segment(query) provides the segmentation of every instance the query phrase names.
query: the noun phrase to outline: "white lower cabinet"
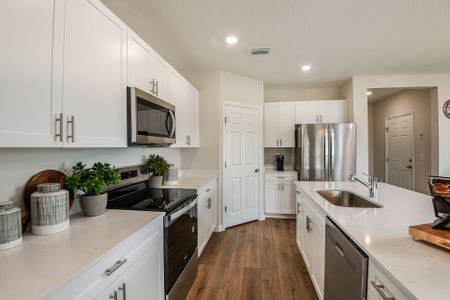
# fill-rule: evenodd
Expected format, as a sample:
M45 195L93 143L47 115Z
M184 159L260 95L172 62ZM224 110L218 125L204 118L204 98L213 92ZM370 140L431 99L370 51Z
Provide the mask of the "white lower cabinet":
M300 191L298 191L297 198L297 242L314 286L320 299L323 299L324 285L325 257L325 222L326 216L316 208L310 199Z
M165 295L164 290L164 262L163 239L163 220L161 218L148 225L136 234L120 244L106 255L90 265L90 267L56 290L45 298L49 300L66 299L98 299L111 300L122 299L145 300L149 299L160 300L164 299Z
M409 297L405 292L394 283L392 279L387 276L373 261L369 260L368 280L367 285L367 300L392 299L399 300L403 300L414 299L413 297Z
M208 241L215 229L217 222L216 223L217 217L217 196L216 181L199 190L198 211L198 255L200 256Z
M295 196L295 186L294 181L298 178L295 176L280 176L266 175L265 180L265 213L272 214L295 214L295 207L296 203Z

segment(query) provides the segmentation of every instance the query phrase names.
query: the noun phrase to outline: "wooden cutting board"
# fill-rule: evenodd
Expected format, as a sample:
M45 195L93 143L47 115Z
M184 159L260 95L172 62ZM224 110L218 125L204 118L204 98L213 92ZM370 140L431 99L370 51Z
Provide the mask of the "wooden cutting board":
M46 170L35 174L30 178L25 186L23 193L23 201L25 209L25 213L22 217L22 229L24 233L26 229L31 220L31 203L30 198L31 194L37 190L37 185L44 183L59 183L63 189L65 186L64 182L65 174L58 170ZM72 206L74 199L74 195L73 191L69 191L69 207L73 207Z
M444 230L438 229L434 229L431 227L431 223L426 224L411 226L409 228L409 233L413 238L415 240L422 240L440 247L450 250L450 229Z

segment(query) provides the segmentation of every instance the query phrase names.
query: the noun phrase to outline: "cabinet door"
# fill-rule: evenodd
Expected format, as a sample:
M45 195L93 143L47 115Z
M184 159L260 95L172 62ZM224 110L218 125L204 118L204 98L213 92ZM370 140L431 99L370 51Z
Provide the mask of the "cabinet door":
M312 244L315 250L313 260L313 270L314 278L319 289L321 294L321 300L323 294L324 288L325 254L325 238L314 224L314 219L311 227L312 227L311 235L312 239Z
M278 213L280 212L280 208L279 197L281 184L278 182L265 182L265 212L268 213Z
M301 195L297 194L296 197L297 202L296 223L296 234L297 242L300 247L300 252L304 252L303 248L304 244L303 240L306 233L305 232L305 226L303 206L301 198Z
M198 239L199 257L203 250L206 245L207 235L208 210L207 205L207 194L203 193L199 195L198 210Z
M279 199L280 205L280 213L287 214L295 214L295 184L292 182L283 182L282 184L281 182L280 201Z
M321 119L320 119L322 123L342 123L346 122L346 101L344 100L331 100L327 101L320 101L320 113Z
M207 201L208 201L207 206L208 210L207 231L207 236L209 237L215 229L216 225L216 213L217 205L216 203L217 201L216 186L212 187Z
M150 80L155 80L155 87L152 93L159 98L167 101L169 98L169 66L157 53L153 51L150 60Z
M309 207L306 202L303 203L304 217L304 226L303 251L304 253L305 263L309 271L311 276L314 276L312 267L313 267L313 258L315 250L314 248L313 239L311 233L308 229L309 229L311 225L311 221L310 221L312 216Z
M66 9L64 59L64 77L63 96L64 112L67 119L67 126L68 136L65 143L66 147L126 147L126 125L125 121L126 103L126 50L126 25L107 9L98 0L75 0L66 2ZM74 140L68 137L73 134ZM73 124L69 123L73 117Z
M295 124L312 124L319 123L318 114L319 106L318 101L299 101L295 102Z
M184 111L183 111L185 123L184 124L186 132L187 146L192 147L199 147L199 94L197 90L188 84L186 83L186 98L187 104Z
M170 73L170 97L168 102L172 103L175 107L176 127L176 143L171 146L174 147L187 147L187 141L186 137L188 128L186 126L188 118L186 113L187 107L187 103L186 98L187 92L186 85L182 77L176 72L173 69Z
M278 107L276 102L271 103L264 103L264 147L279 147L278 126Z
M0 97L1 101L0 118L0 147L48 147L59 146L63 145L54 135L59 132L59 124L56 119L62 111L61 98L52 96L52 74L53 28L55 20L55 8L60 6L53 0L30 1L28 0L0 1L0 27L2 42L0 60Z
M151 51L149 47L140 37L130 30L128 30L127 51L127 78L128 86L136 87L146 92L150 93L152 88L150 76L150 59Z
M123 288L125 283L126 299L147 300L159 300L164 299L165 295L164 290L164 256L162 242L153 245L151 249L147 252L137 261L116 281L118 288ZM119 290L119 293L125 294L123 290ZM118 299L125 299L125 297L121 298Z
M295 147L295 106L294 102L279 102L278 105L278 136L280 140L280 147Z

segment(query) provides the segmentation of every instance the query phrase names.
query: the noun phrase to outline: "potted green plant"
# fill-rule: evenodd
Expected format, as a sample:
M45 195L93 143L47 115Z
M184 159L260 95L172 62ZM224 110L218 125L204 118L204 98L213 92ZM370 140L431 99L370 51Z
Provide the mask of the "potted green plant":
M85 193L83 194L80 199L81 208L86 216L97 216L102 214L105 212L107 203L107 193L103 192L106 186L120 182L120 175L118 171L108 163L103 163L97 162L90 168L86 168L86 165L79 161L72 169L73 172L71 176L65 176L65 185L71 190L80 190Z
M149 180L149 186L152 187L159 187L162 185L163 181L163 175L169 168L169 164L166 159L165 160L162 156L155 154L151 154L153 155L150 155L146 162L146 165L151 175L150 179Z

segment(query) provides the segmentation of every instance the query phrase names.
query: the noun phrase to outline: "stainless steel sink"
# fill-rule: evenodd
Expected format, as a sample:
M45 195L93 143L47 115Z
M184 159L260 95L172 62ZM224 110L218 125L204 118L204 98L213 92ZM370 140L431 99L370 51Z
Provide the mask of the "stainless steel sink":
M371 208L380 208L383 206L360 196L349 191L341 190L317 190L316 192L325 199L329 202L334 205L345 207Z

